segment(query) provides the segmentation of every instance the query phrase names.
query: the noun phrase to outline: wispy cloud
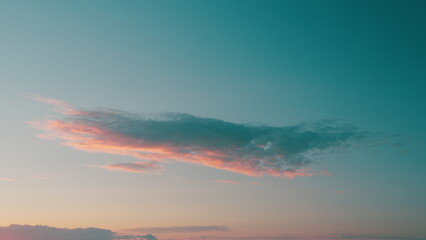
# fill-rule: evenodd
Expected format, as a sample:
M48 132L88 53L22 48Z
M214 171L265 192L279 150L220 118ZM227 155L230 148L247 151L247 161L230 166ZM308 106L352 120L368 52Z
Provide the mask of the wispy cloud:
M140 160L134 163L125 163L102 166L104 169L145 173L161 171L160 162L177 161L193 163L215 168L227 170L251 176L271 175L292 178L299 176L330 175L326 172L311 172L310 167L315 160L313 155L337 148L348 148L356 141L366 137L366 133L360 131L355 127L330 121L322 121L315 123L281 127L232 123L216 119L197 117L189 114L173 113L161 114L154 117L148 117L117 111L86 111L78 110L70 105L61 101L47 98L37 95L29 95L33 99L56 106L63 117L41 121L29 122L34 127L44 132L39 137L50 139L55 138L62 140L63 144L79 150L131 156Z
M178 226L174 227L163 227L143 228L136 228L123 230L123 231L136 232L147 233L145 232L156 233L189 233L217 231L226 231L230 230L226 227L222 226Z
M115 233L110 230L95 228L80 228L72 229L58 228L46 226L36 225L38 226L26 225L12 225L4 227L0 227L0 239L11 240L60 240L106 240L129 239L135 239L156 240L156 238L150 234L146 235L138 236L121 236Z
M251 182L239 181L231 180L221 179L217 179L212 181L214 182L228 184L234 184L232 185L241 184L258 185L262 185L258 182Z
M214 180L214 182L222 183L231 184L239 184L242 182L230 180L225 180L217 179L219 180Z
M97 167L102 168L108 170L122 172L146 173L156 174L160 173L163 169L163 167L158 165L156 162L135 162L133 163L121 163L105 165L86 165L84 166L91 167Z
M10 178L0 178L0 181L9 182L14 182L17 180Z
M27 97L27 98L55 106L57 111L67 115L73 115L84 114L84 112L79 111L72 107L71 105L64 102L56 99L46 98L46 97L35 94L28 93L24 95Z

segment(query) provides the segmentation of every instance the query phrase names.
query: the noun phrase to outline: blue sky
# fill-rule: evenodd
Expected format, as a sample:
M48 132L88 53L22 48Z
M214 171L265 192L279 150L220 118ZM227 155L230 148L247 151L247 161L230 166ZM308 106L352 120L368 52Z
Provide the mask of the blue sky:
M6 1L0 2L0 82L0 104L5 113L2 117L0 145L2 164L0 178L13 181L0 181L0 186L5 196L0 209L7 217L0 219L0 225L18 224L45 225L70 228L94 226L113 230L189 226L222 226L230 230L213 232L213 236L242 234L257 236L305 233L310 234L374 234L382 236L426 237L423 224L426 220L425 159L426 152L425 63L425 4L421 1L90 1ZM271 176L256 177L180 161L170 161L163 165L165 171L160 174L125 173L87 167L139 161L131 157L104 153L92 153L61 145L63 139L47 141L36 137L42 132L31 127L27 122L59 119L66 122L67 117L53 111L51 106L29 99L27 94L35 94L69 103L76 109L89 112L111 109L125 113L145 114L186 113L203 119L212 118L241 125L279 127L297 126L302 123L315 124L322 120L338 119L374 136L367 141L354 144L349 147L328 149L313 157L312 171L329 171L332 176L315 175L290 179ZM226 184L217 180L240 182L236 184Z

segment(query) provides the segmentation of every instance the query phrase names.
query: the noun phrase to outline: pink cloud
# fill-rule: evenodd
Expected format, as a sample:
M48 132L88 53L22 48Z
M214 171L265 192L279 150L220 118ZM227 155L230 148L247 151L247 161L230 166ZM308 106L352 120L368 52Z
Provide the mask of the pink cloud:
M222 183L231 184L239 184L242 182L230 180L214 180L214 182Z
M0 178L0 181L9 182L14 182L17 180L10 178Z
M171 114L154 119L139 118L129 114L111 111L80 111L68 104L58 100L46 98L36 95L31 95L32 99L54 105L61 114L72 118L55 119L28 122L31 126L42 131L39 137L46 139L60 139L64 145L72 147L79 150L129 156L142 160L134 163L126 163L106 165L101 167L108 170L144 173L158 172L161 168L158 163L170 161L176 161L192 163L252 176L258 176L268 175L292 179L298 176L331 175L325 171L318 173L310 171L307 166L313 161L306 157L304 153L335 147L358 136L358 132L352 128L327 126L312 130L301 125L286 127L251 126L227 122L215 119L200 118L186 114Z
M107 170L114 171L124 172L143 173L157 174L164 169L155 162L135 162L133 163L123 163L104 165L85 165L88 167L99 167Z
M56 110L61 113L68 115L83 115L86 113L85 112L74 109L71 105L59 100L55 99L47 98L36 94L32 94L28 93L30 94L26 94L27 97L33 100L45 103L57 107Z
M80 150L92 152L101 152L105 153L130 156L141 159L153 161L161 161L174 160L205 165L211 167L232 171L246 175L255 176L260 176L266 174L274 176L282 176L291 179L297 176L313 176L315 173L310 173L305 169L299 170L284 170L265 168L264 169L251 163L263 160L255 158L249 159L240 159L236 156L233 161L229 162L226 160L229 156L224 152L220 150L197 149L195 152L191 150L191 146L186 147L188 151L169 144L157 144L141 139L133 138L120 133L114 132L95 123L70 122L65 120L49 120L42 122L29 122L34 127L46 132L39 137L48 139L57 138L64 140L63 144ZM132 168L121 166L106 165L103 168L110 170L116 169L125 170L136 172L145 172ZM140 164L136 162L135 166Z

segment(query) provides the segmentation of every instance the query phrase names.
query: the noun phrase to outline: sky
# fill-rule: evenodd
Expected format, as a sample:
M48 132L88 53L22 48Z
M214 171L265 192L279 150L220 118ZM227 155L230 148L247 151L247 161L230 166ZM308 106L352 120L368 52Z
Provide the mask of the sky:
M0 106L3 111L0 127L0 238L7 240L101 240L124 239L170 240L273 239L397 239L426 240L426 107L426 56L425 1L331 1L298 0L276 1L199 1L191 0L170 1L54 0L24 1L0 0Z

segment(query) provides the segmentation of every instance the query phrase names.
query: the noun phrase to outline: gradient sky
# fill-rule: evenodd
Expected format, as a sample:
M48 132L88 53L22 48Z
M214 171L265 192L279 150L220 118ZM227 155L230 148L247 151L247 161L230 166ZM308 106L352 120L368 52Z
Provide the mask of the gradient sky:
M283 239L287 236L324 239L426 239L426 107L426 32L425 1L115 1L106 0L44 1L2 0L0 4L0 105L3 110L0 143L0 227L12 224L46 225L61 228L96 227L128 234L152 234L161 240L204 236L208 239ZM317 174L287 178L275 165L260 173L258 165L250 165L242 175L240 170L248 155L263 159L266 155L237 150L224 144L241 135L224 133L216 124L232 122L231 128L257 129L261 125L283 138L273 138L280 142L299 135L279 134L286 129L298 129L304 122L316 126L321 120L332 120L332 130L348 134L345 125L354 126L344 143L322 140L335 137L332 132L318 132L318 143L325 147L311 154L312 143L300 153L290 147L272 151L295 151L294 159L286 155L284 165L297 168L302 155L313 162L299 168L299 172ZM154 146L166 147L177 159L167 159L161 154L161 170L152 174L109 170L104 166L141 161L125 153L112 152L111 148L124 142L112 142L108 151L89 152L64 144L71 128L46 128L46 119L74 125L74 115L79 122L98 121L103 129L122 131L126 144L131 136L148 142L159 136L167 139ZM138 113L156 120L165 113L175 113L166 120L171 124L188 124L173 133L183 133L192 126L185 116L193 116L205 128L193 132L197 137L171 140L168 131L159 126L153 138L142 137L138 127L146 123ZM202 143L203 155L209 150L217 129L222 139L213 154L230 153L214 164L196 164L199 158L189 162L176 146L185 140L190 148ZM63 108L90 113L113 112L115 117L71 114ZM225 159L232 158L237 165L224 170ZM58 139L45 139L36 136L48 132ZM124 116L118 127L109 122ZM368 137L352 141L359 133ZM56 107L47 100L56 98ZM259 133L259 140L266 137Z

